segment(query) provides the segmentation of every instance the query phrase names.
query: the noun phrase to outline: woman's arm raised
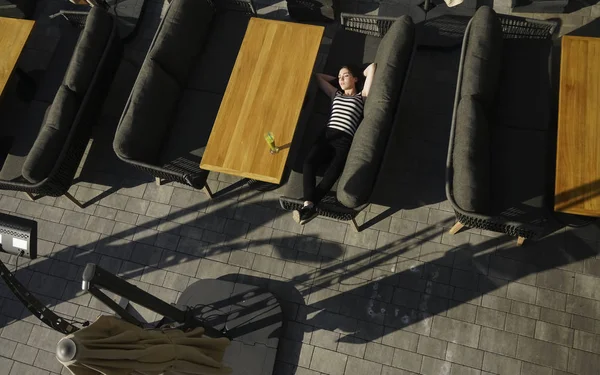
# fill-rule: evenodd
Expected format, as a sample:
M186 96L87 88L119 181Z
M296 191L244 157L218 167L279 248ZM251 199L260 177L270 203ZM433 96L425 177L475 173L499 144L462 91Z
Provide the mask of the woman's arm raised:
M332 76L320 73L315 74L319 88L327 95L331 98L334 96L337 90L330 82L338 78Z
M374 75L376 70L376 64L372 63L365 69L363 73L366 78L365 81L362 91L362 95L364 98L368 97L369 93L373 80Z

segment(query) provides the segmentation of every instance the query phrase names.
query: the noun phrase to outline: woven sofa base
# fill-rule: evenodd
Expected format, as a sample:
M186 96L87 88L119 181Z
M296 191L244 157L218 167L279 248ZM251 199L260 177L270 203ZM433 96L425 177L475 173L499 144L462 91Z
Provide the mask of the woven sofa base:
M456 217L459 222L470 228L477 228L497 232L504 233L516 237L522 237L528 239L534 239L541 236L542 229L536 230L533 228L528 228L521 226L514 225L497 221L492 218L488 220L478 218L474 218L455 211Z
M316 209L319 215L339 220L346 221L353 220L360 211L350 209L342 205L332 196L326 196L319 204ZM303 200L283 196L279 198L280 205L284 210L291 211L299 209L303 206L304 202Z

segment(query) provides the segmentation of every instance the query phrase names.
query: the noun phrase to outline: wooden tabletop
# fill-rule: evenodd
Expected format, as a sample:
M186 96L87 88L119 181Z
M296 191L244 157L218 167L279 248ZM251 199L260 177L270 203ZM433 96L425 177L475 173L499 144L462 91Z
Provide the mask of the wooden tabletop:
M311 76L324 29L324 27L255 18L251 18L218 113L206 148L201 161L200 168L277 184L281 181L289 150ZM269 131L273 133L276 145L282 149L276 154L271 154L263 135Z
M12 73L27 40L33 28L35 21L0 17L0 96L1 96Z
M555 194L555 211L590 216L600 216L600 38L564 36L562 42L557 148Z

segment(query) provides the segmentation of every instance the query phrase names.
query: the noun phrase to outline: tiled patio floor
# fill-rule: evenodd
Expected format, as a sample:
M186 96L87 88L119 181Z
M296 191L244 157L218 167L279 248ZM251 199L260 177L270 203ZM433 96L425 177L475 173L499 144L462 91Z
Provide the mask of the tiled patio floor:
M210 200L202 193L174 183L157 187L151 178L118 162L111 146L117 119L163 10L163 1L149 0L139 34L130 42L78 180L70 192L79 199L94 202L82 210L63 197L29 201L23 193L1 191L0 211L36 219L39 224L39 258L34 261L18 260L18 278L58 313L79 320L92 320L106 310L99 302L79 293L82 267L92 261L167 301L173 303L187 286L199 278L224 278L267 287L281 299L287 321L278 352L275 374L389 375L564 374L592 375L600 372L600 229L596 224L580 229L565 229L518 249L515 239L480 230L469 230L450 237L447 233L455 219L444 193L444 169L459 49L443 51L426 49L418 51L402 108L406 120L391 139L392 149L386 162L372 203L358 219L369 226L357 234L347 223L318 218L304 227L294 224L290 214L278 209L278 192L260 193L244 186L228 190L238 180L226 175L210 175L210 188L221 192L220 197ZM65 373L52 354L61 336L31 316L2 283L0 290L0 375ZM41 17L60 7L61 0L41 1L37 27L21 66L26 70L44 69L58 36L51 23ZM386 15L414 12L412 0L404 2L344 2L349 11ZM560 16L567 32L600 17L600 4ZM263 5L257 0L260 14L286 18L285 2ZM318 64L322 66L333 30L328 30ZM450 11L468 15L474 11L467 3ZM17 267L15 257L0 255L13 270ZM156 316L142 309L148 321Z

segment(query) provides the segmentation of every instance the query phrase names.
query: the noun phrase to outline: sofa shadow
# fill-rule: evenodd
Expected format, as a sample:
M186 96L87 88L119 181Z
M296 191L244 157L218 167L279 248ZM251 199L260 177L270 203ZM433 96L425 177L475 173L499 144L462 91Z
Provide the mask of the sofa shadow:
M302 334L290 337L290 332L294 332L294 325L298 315L299 306L306 306L302 295L294 286L287 282L264 278L257 276L233 274L229 274L219 277L218 279L232 282L236 282L263 288L274 295L279 303L282 313L282 329L272 333L279 338L279 344L277 350L276 363L274 373L283 373L280 368L283 366L298 364L301 351ZM268 321L263 322L259 320L254 326L255 329L259 329L263 326L268 326ZM301 342L300 343L292 341L293 337Z
M339 341L352 342L354 336L368 341L377 340L398 330L403 330L427 335L431 334L433 317L458 308L463 304L478 300L483 295L496 292L514 281L535 285L535 279L529 276L556 268L566 268L599 255L594 243L585 241L574 235L557 234L523 247L517 247L512 237L504 236L490 239L478 244L472 243L456 247L445 253L428 253L430 261L423 263L410 258L404 258L402 254L410 256L411 248L404 244L396 244L380 251L397 254L408 269L397 272L389 272L384 276L363 284L347 292L308 305L309 317L302 323L318 328L349 333ZM368 264L345 273L341 281L363 271L368 267L376 267L372 259ZM311 292L325 288L319 284L313 284ZM390 260L383 254L379 262ZM338 314L350 317L354 319L343 319Z
M286 260L306 262L319 262L318 258L308 253L286 248L285 243L294 243L295 236L282 236L261 240L249 240L245 231L229 234L226 242L219 238L212 239L202 236L202 228L211 228L217 217L230 217L230 208L224 204L196 218L193 214L207 210L211 202L207 201L174 211L164 217L152 219L142 224L118 231L92 242L82 240L70 241L48 248L45 241L51 233L50 222L38 221L38 258L33 260L16 257L6 253L0 253L0 258L30 292L47 306L68 319L85 320L88 315L65 308L64 302L74 301L105 313L112 311L98 301L92 300L81 291L82 272L87 263L94 263L147 291L150 286L147 274L159 269L177 273L187 278L210 277L211 270L209 266L196 274L200 260L217 261L238 250L245 250L250 246L271 248L277 253L277 257ZM244 217L237 217L259 227L283 215L285 211L269 208L275 205L277 201L262 201L261 215L252 215L251 210L256 208L252 201L257 194L247 193L240 197L228 197L237 201L239 210ZM5 298L3 313L9 320L1 322L3 327L13 319L24 319L32 322L39 323L7 288L3 283L0 287L0 295ZM339 246L329 252L331 257L341 257L343 249ZM150 323L152 316L142 309L142 314ZM159 233L154 230L166 222L171 224L167 227L163 227ZM167 303L176 302L167 295ZM175 290L179 286L169 286Z
M263 287L275 295L281 303L284 310L284 333L278 349L278 366L295 369L305 335L322 329L340 333L339 342L358 344L381 339L393 341L394 332L401 331L429 335L434 331L433 320L434 316L450 314L468 320L463 305L478 304L483 294L506 295L508 284L516 281L529 285L539 285L535 276L557 268L568 270L581 268L585 260L595 258L599 253L594 241L587 241L570 232L554 234L522 247L517 247L513 238L505 235L466 242L447 251L428 251L426 255L423 247L434 233L429 229L356 257L293 279L281 281L246 275L228 275L220 278ZM359 278L368 270L378 270L377 275L370 280ZM344 287L343 291L327 291L334 283ZM321 291L333 296L328 298L313 297ZM445 334L437 330L435 335Z

